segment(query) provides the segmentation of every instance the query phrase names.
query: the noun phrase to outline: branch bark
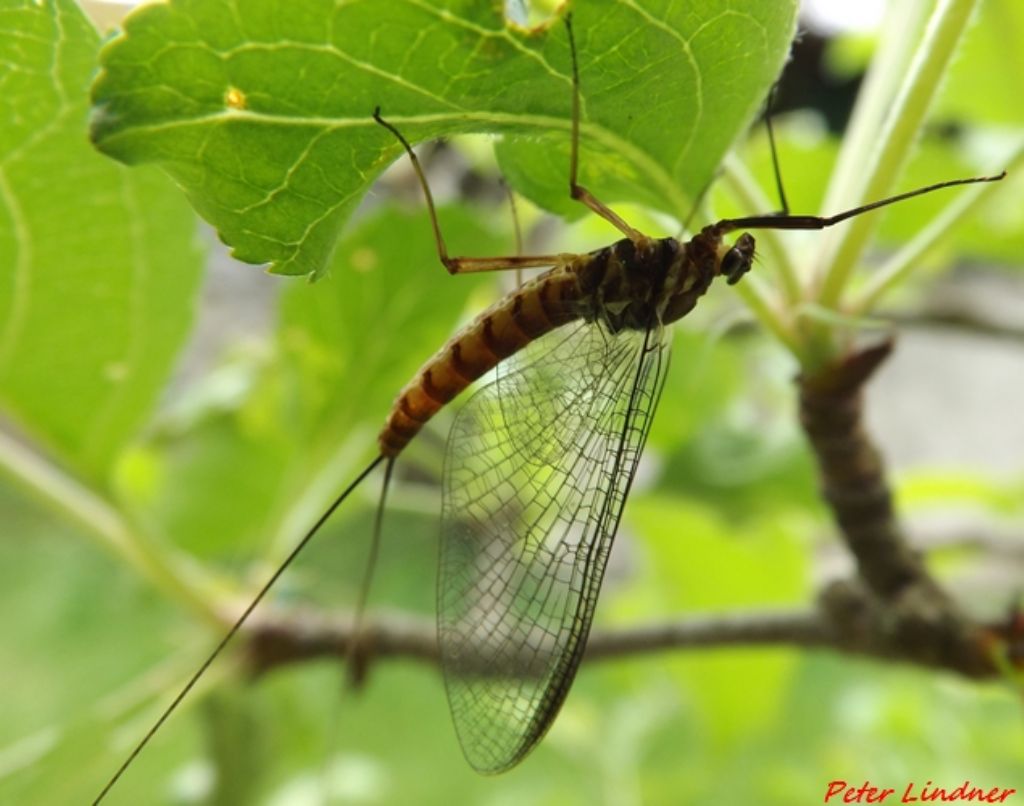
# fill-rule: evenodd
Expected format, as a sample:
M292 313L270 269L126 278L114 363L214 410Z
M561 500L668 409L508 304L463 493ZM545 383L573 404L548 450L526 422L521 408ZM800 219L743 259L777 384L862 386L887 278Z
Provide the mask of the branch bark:
M822 493L849 548L857 561L860 574L871 589L883 598L892 598L909 586L917 584L934 587L919 557L904 540L896 520L891 494L880 455L866 433L863 421L863 386L892 350L892 343L888 341L850 355L840 362L798 377L801 424L817 459L822 485Z
M702 615L622 629L594 631L587 645L586 660L592 662L661 652L734 647L788 647L806 649L824 649L886 659L922 663L922 657L905 653L890 629L886 608L874 606L855 580L833 583L822 598L821 607L802 610L757 611ZM374 662L389 659L405 659L436 665L439 661L434 620L405 613L378 613L364 623L354 648L351 616L328 617L317 611L297 611L258 618L246 629L248 667L254 675L262 675L284 665L323 658L355 663L358 668L355 678L359 681ZM995 662L980 665L964 664L954 670L971 677L992 677L998 673ZM1008 638L1008 625L996 624L981 628L988 646L1001 637ZM1019 624L1016 629L1017 652L1024 650ZM524 668L532 661L523 659Z
M596 631L589 638L585 659L592 661L668 650L707 647L774 645L827 646L836 641L824 619L812 611L775 611L694 617L679 621L650 624L627 629ZM316 612L306 611L260 618L248 630L248 657L251 670L259 675L280 665L321 657L349 658L352 650L353 626L351 618L326 617ZM403 658L435 663L440 660L433 619L402 613L379 613L362 625L356 654L370 659Z
M863 387L893 349L891 340L849 353L840 360L798 377L800 420L818 464L824 499L830 508L842 538L856 561L861 582L824 591L821 603L843 635L860 645L873 646L873 654L891 656L978 676L994 673L994 661L983 630L966 619L929 573L920 555L912 550L897 519L881 456L866 432L863 419Z

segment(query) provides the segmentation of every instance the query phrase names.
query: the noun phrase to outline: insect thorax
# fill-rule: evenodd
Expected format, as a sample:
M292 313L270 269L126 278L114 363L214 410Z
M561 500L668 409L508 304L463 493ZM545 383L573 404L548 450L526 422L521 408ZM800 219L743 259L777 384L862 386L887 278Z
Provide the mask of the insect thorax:
M693 242L682 243L673 237L635 243L627 238L581 257L575 267L580 291L581 316L586 320L602 322L612 334L625 329L641 330L678 320L693 308L697 300L707 289L716 273L716 250Z

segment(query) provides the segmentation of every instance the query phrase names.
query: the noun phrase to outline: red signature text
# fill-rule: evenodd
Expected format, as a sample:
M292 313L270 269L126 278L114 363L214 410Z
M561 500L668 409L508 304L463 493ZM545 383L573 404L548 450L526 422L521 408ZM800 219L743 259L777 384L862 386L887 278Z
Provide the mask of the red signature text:
M868 780L859 786L840 780L833 780L828 784L824 798L824 803L844 804L919 803L1004 803L1012 795L1016 794L1017 789L998 787L980 787L967 780L954 787L937 786L929 779L923 786L911 781L900 792L895 788L877 786Z

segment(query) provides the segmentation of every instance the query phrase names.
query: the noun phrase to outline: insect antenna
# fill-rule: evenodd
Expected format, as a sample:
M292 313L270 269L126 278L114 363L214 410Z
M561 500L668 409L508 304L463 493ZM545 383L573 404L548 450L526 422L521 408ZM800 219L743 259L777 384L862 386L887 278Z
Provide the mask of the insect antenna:
M93 806L100 803L194 687L240 629L276 582L336 510L346 499L386 457L379 455L353 480L305 534L258 592L221 640L126 758L93 801ZM390 474L392 462L388 461L386 476Z

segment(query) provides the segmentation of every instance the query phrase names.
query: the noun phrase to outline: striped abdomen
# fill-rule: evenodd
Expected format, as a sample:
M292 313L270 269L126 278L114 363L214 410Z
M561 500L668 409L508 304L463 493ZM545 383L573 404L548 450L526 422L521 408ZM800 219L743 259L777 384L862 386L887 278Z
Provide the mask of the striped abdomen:
M439 409L500 362L545 334L576 319L599 320L612 334L627 329L643 329L677 320L691 310L719 270L721 233L711 226L685 245L672 238L648 239L636 244L627 238L588 254L573 256L497 302L459 332L422 368L398 396L378 441L383 456L395 457ZM753 242L750 238L747 266L753 254Z
M390 457L396 456L438 410L499 363L544 334L579 317L574 301L580 298L576 261L551 269L495 303L452 337L424 366L400 393L378 438L381 454Z

